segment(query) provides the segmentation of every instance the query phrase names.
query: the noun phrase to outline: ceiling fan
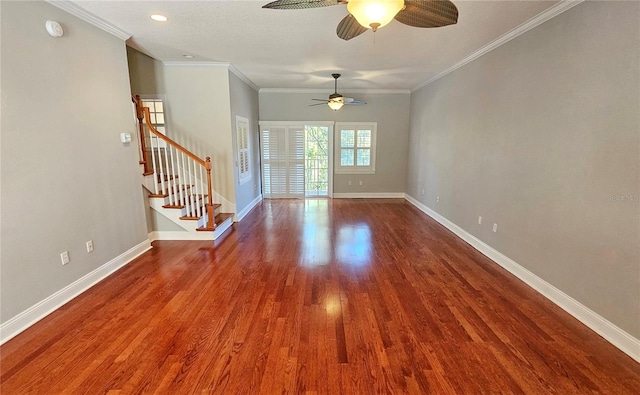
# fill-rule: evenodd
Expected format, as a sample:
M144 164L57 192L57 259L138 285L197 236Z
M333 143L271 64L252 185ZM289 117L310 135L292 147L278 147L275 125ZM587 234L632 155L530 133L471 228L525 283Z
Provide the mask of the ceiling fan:
M321 101L322 103L311 104L310 106L314 106L326 104L333 110L336 111L340 109L344 105L361 105L368 104L364 101L360 100L353 99L355 98L343 97L341 94L337 93L337 81L341 74L334 73L332 76L334 79L334 93L330 95L328 100L324 99L311 99L317 101Z
M439 27L456 24L458 17L457 7L450 0L277 0L264 5L263 8L274 9L299 9L323 7L343 4L347 4L348 15L338 24L336 32L339 37L345 40L349 40L361 34L370 29L376 32L378 28L386 25L393 19L410 26L424 28Z

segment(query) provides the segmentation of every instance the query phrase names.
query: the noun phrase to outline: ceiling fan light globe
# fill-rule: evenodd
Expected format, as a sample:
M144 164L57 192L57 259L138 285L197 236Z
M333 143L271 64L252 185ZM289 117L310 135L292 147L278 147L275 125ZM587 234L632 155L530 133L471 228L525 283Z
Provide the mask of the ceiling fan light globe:
M345 103L341 100L329 100L328 103L327 103L330 108L335 111L339 110L344 104Z
M398 12L404 8L404 0L350 0L347 4L347 8L350 14L354 16L359 24L366 28L371 28L375 31L379 28L384 26L391 22Z

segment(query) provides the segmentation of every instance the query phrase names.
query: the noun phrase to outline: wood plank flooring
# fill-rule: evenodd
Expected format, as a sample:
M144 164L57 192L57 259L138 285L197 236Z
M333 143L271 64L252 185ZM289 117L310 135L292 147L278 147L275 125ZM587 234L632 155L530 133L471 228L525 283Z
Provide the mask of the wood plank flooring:
M640 365L402 199L264 201L221 240L214 242L154 242L153 249L1 347L1 394L8 394L429 394L640 394Z

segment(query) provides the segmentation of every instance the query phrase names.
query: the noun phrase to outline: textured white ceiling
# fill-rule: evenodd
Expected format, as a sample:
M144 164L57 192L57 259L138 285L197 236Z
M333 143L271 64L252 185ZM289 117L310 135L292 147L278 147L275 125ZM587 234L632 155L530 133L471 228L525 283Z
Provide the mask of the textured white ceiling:
M370 31L349 41L340 40L335 33L337 24L347 13L345 5L302 10L274 10L261 8L268 0L151 1L75 0L74 3L94 15L132 35L129 45L161 61L218 62L229 62L260 88L280 88L329 89L333 87L331 73L338 72L343 74L339 84L341 89L414 89L481 48L553 6L558 1L454 1L459 10L459 21L456 25L432 29L423 29L410 27L394 21L374 34ZM150 14L163 14L169 18L169 22L161 23L150 20ZM184 59L183 54L195 55L192 60Z

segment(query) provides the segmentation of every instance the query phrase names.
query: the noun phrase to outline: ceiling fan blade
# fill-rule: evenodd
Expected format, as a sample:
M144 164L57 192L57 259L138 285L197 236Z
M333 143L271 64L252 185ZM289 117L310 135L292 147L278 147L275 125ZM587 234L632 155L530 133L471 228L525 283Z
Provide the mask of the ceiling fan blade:
M342 1L338 0L279 0L268 3L261 8L280 9L299 9L314 8L330 6L337 5L343 3Z
M327 99L312 99L310 100L316 101L320 101L327 102Z
M458 9L450 0L405 0L405 8L398 13L395 17L396 20L404 24L415 27L426 28L438 27L456 24L458 19Z
M344 97L344 104L347 105L363 105L367 104L365 101L361 100L353 99L355 98Z
M338 24L336 32L339 37L344 40L349 40L363 33L368 30L359 24L355 18L350 14L349 14Z

